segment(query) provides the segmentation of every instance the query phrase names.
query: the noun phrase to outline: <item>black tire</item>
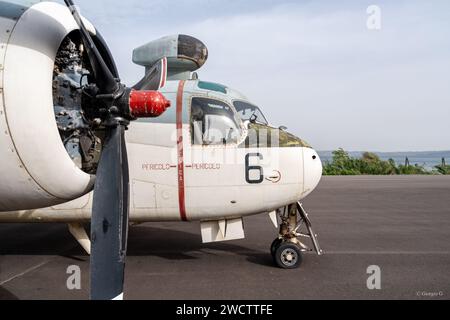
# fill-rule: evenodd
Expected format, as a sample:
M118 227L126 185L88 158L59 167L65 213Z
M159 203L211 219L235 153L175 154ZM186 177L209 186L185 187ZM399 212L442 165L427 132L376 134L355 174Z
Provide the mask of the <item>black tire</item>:
M303 260L302 255L301 249L296 245L292 243L282 243L276 251L274 258L275 262L280 268L285 269L294 269L299 268Z
M272 242L270 250L272 257L274 257L274 256L276 252L276 251L283 241L283 240L278 238L276 239Z

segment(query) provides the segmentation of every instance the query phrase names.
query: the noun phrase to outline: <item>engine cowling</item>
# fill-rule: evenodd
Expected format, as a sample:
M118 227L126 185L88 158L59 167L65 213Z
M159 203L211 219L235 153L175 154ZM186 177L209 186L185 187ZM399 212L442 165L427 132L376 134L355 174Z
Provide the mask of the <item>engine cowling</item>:
M0 157L0 211L27 210L57 205L80 197L92 190L95 177L80 169L69 155L61 139L55 118L52 85L55 60L59 47L68 34L79 28L67 8L59 4L51 2L40 2L30 5L31 1L23 2L27 4L22 6L0 1ZM95 28L85 19L85 25L92 34L96 33Z

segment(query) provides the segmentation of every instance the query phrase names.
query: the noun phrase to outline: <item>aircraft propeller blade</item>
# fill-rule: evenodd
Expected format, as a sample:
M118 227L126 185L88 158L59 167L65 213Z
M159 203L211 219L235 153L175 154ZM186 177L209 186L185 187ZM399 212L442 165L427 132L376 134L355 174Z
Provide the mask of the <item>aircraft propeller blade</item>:
M106 144L103 149L96 177L91 224L91 299L99 300L123 299L124 272L127 244L129 213L129 178L127 153L124 136L125 126L120 124L115 127L108 128Z
M119 86L118 81L114 77L111 70L109 69L102 56L100 52L96 46L84 24L78 11L72 0L64 0L66 4L71 12L76 22L79 27L82 40L89 58L90 63L94 74L95 79L101 94L112 94L119 90Z
M127 244L129 213L129 172L127 154L124 135L127 123L115 120L111 114L106 120L106 137L96 175L91 223L91 263L90 267L91 287L90 299L97 300L123 299L124 272ZM94 78L100 94L111 95L120 92L120 85L119 80L115 78L117 71L114 60L106 45L102 46L104 51L100 52L86 28L77 9L72 0L64 0L70 10L80 30L80 35L90 62ZM105 43L102 37L98 34L98 41ZM113 70L108 66L104 59L104 54Z
M167 59L163 58L149 70L143 80L137 85L137 89L127 87L120 82L113 58L101 35L97 34L95 38L99 46L95 43L86 28L79 13L72 0L64 0L79 27L82 41L86 49L95 81L83 87L83 95L89 99L83 101L84 107L96 118L100 119L100 125L107 131L96 175L91 222L91 299L97 300L116 299L123 298L124 271L127 245L129 214L129 171L127 153L125 141L125 131L129 122L140 117L158 117L170 106L170 102L157 90L165 84L167 72Z

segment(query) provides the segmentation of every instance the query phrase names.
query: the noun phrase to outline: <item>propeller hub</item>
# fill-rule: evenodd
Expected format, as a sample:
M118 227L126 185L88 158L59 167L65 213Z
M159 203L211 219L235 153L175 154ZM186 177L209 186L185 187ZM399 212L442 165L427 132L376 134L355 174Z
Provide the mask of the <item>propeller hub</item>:
M137 118L151 118L158 117L164 113L171 105L171 102L164 97L160 92L156 91L145 91L131 90L129 98L129 103L130 113L132 117Z

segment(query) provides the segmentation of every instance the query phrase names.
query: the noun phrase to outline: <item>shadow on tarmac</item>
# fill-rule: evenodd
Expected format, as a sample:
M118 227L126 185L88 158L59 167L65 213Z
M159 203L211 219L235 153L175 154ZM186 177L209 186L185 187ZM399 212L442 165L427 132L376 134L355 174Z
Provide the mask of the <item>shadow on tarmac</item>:
M128 256L155 256L169 260L185 260L198 259L195 253L214 255L214 251L227 252L244 256L249 262L263 266L274 267L269 251L260 251L227 242L221 243L203 244L200 235L178 230L152 227L148 224L129 227ZM65 224L16 224L14 225L0 225L0 255L17 255L60 256L78 261L87 261L88 257L70 234Z

